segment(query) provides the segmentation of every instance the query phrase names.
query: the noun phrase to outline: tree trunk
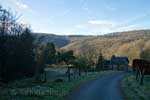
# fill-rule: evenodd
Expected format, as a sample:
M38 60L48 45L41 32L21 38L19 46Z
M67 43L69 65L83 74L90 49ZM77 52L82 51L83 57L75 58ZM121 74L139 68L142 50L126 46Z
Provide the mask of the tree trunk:
M37 66L37 68L35 70L35 81L39 82L40 81L40 77L39 66Z
M68 76L68 81L71 81L71 75L70 71L70 67L67 63L68 70L68 74L67 72Z
M41 72L40 74L42 64L41 64L40 60L38 63L37 61L37 66L35 70L35 81L39 82L41 80L40 77Z
M86 67L85 73L87 76L88 72L87 68Z
M44 82L48 81L47 80L47 75L45 70L44 72Z
M79 76L81 76L81 69L79 67Z

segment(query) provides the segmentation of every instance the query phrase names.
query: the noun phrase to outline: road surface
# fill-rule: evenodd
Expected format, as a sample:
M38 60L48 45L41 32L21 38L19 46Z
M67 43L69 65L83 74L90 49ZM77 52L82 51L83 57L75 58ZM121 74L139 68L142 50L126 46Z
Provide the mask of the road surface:
M123 100L123 98L120 86L120 80L127 74L124 72L114 72L111 74L109 74L102 77L100 77L93 81L87 82L86 84L82 85L77 89L75 90L71 93L70 94L66 99L69 100Z

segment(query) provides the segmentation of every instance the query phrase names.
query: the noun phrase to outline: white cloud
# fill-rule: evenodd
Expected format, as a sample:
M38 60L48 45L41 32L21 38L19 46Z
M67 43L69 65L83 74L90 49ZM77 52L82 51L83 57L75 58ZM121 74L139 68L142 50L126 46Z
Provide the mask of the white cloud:
M112 26L116 25L116 23L112 21L108 20L89 20L88 22L89 24L102 25L112 25Z
M117 27L115 27L113 32L118 31L127 31L137 29L141 27L140 25L136 24L130 24L132 25L128 25Z
M116 32L128 31L138 29L140 28L140 25L136 24L131 24L133 25L125 25L113 27L102 27L96 32L100 31L99 32L103 34L107 33Z
M23 1L25 0L10 0L13 5L15 6L17 11L20 12L24 11L33 12L33 10Z
M83 24L75 25L75 27L81 29L82 31L86 31L90 33L87 34L96 34L94 35L99 34L104 34L114 32L127 31L131 30L140 29L141 27L141 25L137 24L124 23L120 23L115 21L107 20L89 20L87 23Z
M79 25L75 25L76 29L77 28L83 29L88 27L89 26L85 24L81 24Z
M76 32L67 32L69 33L64 33L64 35L80 35Z
M113 27L117 25L117 23L113 21L109 20L91 20L87 21L87 23L75 25L76 28L86 31L89 31L91 33L97 33L101 32L102 33L106 33L110 32Z
M17 1L15 2L16 6L17 6L21 9L28 9L29 8L28 5L23 3L19 1Z

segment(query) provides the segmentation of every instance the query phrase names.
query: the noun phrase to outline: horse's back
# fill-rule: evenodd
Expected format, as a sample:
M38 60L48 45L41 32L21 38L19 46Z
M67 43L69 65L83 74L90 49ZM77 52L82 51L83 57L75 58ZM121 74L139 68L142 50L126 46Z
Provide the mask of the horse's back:
M137 66L139 70L140 69L141 71L144 70L144 74L149 75L150 73L150 62L146 60L142 59L134 59L133 62L134 67L136 67L137 69Z
M145 69L146 73L150 72L150 64L147 60L141 59L134 59L132 65L132 66L134 69L137 68L143 70L141 69Z
M142 59L134 59L132 64L133 66L136 65L141 65L148 64L150 63L146 60Z
M134 72L136 68L139 67L140 63L141 63L141 59L134 59L132 62L132 67Z

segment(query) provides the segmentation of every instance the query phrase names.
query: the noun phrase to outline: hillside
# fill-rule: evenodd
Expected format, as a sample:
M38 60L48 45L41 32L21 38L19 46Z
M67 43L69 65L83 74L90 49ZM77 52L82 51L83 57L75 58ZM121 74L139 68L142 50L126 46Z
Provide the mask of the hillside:
M37 41L39 39L42 45L43 44L50 42L52 42L56 45L55 46L59 48L64 46L70 43L70 41L66 36L60 35L49 34L43 33L33 33L33 34L35 37Z
M97 36L94 37L94 36L84 39L86 38L83 38L77 41L75 41L62 48L62 50L74 50L75 54L78 55L84 54L95 61L96 61L97 58L99 54L100 50L101 50L103 54L106 59L110 58L111 56L115 54L115 55L124 56L128 56L130 60L130 62L135 58L139 58L139 54L142 49L146 48L150 48L150 30L137 30L135 31L121 32L106 34L108 35Z
M83 39L87 39L95 36L91 35L68 35L67 38L72 42L73 42Z
M44 33L33 33L33 34L37 41L38 40L40 39L41 44L44 44L49 42L53 42L54 43L56 47L60 48L65 46L71 43L72 42L77 41L84 38L85 39L90 37L90 36L76 35L67 35L69 36L65 35L67 36L63 35L59 35Z

